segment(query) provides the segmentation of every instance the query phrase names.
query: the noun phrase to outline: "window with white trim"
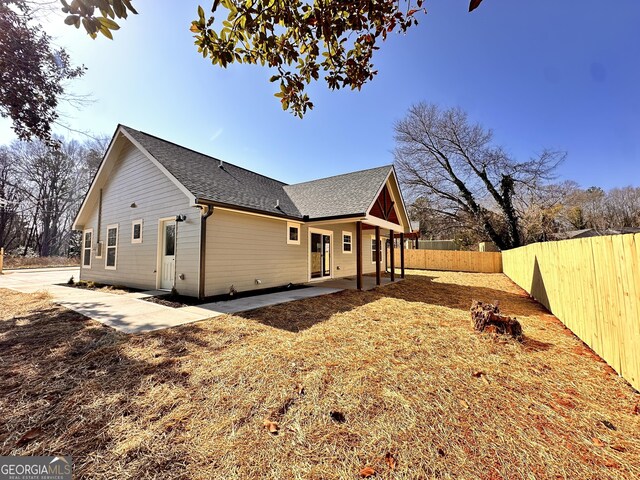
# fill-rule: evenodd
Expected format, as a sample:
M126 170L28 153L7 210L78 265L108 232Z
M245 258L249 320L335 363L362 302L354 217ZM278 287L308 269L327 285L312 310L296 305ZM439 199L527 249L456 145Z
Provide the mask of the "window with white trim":
M117 262L118 234L118 224L107 226L107 235L105 269L115 270Z
M350 254L353 250L352 242L353 237L352 232L344 231L342 233L342 245L343 245L342 249L343 253Z
M91 259L93 239L93 229L88 229L83 231L83 243L82 254L83 252L82 259L82 267L90 269L91 267Z
M140 218L140 220L136 220L132 222L132 232L131 243L136 244L142 243L142 230L143 222Z
M376 240L375 236L371 236L371 260L375 265L377 258L377 253L380 249L382 241L381 239L380 242L376 242Z
M287 222L287 244L300 245L300 226L299 224Z

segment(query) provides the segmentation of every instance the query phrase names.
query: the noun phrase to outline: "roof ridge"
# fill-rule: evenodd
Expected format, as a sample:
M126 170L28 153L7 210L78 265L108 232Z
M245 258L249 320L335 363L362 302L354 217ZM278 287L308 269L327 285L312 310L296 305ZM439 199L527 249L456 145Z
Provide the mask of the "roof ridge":
M315 179L297 183L293 184L285 184L285 186L297 186L315 182L323 180L326 180L344 176L352 175L374 170L386 168L393 168L393 164L387 164L381 166L364 169L356 171L349 172Z
M290 185L280 180L274 178L237 165L207 154L165 139L149 133L127 126L128 125L119 124L119 126L129 130L133 130L139 133L146 135L155 139L175 146L189 151L194 153L216 161L223 162L234 167L248 172L255 175L274 181L283 185L284 186Z

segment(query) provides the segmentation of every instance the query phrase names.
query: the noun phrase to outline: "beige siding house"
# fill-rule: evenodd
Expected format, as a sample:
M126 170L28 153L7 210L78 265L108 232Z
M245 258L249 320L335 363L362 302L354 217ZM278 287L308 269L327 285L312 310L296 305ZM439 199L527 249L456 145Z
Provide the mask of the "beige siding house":
M377 272L378 282L385 263L384 240L410 231L410 225L393 166L385 166L293 185L289 185L124 126L119 125L75 221L74 228L83 232L80 279L145 289L175 290L181 294L203 298L227 293L231 290L245 291L353 276L361 287L363 275Z

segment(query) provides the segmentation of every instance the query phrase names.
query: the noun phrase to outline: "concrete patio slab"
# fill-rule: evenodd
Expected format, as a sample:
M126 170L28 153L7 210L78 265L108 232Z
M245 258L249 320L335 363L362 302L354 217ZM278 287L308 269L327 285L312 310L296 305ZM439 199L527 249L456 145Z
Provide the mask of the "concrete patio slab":
M355 276L351 277L347 277L324 280L307 283L309 285L326 288L333 288L341 290L357 290L357 281ZM366 291L371 290L377 287L375 276L364 275L362 289ZM392 282L388 276L383 276L381 279L381 286L387 285L403 281L403 280L398 273L396 276L395 282Z
M208 311L210 316L240 312L293 301L308 298L334 293L343 290L338 288L310 287L308 288L300 289L241 298L233 300L216 302L195 306L187 307L180 309L190 312L204 314Z
M192 307L174 308L142 300L147 297L165 293L161 291L138 292L121 295L69 287L64 285L73 274L75 280L79 278L79 268L52 268L48 269L18 270L8 271L0 277L0 288L6 288L26 293L32 293L38 291L49 291L54 302L125 333L138 333L173 327L202 320L229 313L234 313L337 292L342 289L336 288L314 287L242 298L234 300L206 304Z

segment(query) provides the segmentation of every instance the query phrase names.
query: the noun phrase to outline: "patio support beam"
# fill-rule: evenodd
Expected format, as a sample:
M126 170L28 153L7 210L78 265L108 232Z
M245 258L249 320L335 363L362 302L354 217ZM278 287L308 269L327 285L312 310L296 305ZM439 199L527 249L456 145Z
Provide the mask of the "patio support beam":
M395 282L395 254L394 250L395 244L394 231L389 229L390 247L390 278L391 282Z
M381 254L380 227L376 226L375 229L375 233L376 255L375 261L376 267L376 285L379 286L381 285Z
M362 291L363 285L363 274L362 251L362 246L363 242L362 235L362 222L358 221L356 224L356 259L357 281L357 289Z
M404 242L405 242L404 232L400 232L400 251L401 273L401 278L404 279L405 277L405 246Z

